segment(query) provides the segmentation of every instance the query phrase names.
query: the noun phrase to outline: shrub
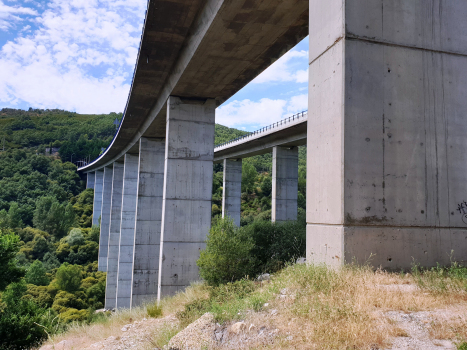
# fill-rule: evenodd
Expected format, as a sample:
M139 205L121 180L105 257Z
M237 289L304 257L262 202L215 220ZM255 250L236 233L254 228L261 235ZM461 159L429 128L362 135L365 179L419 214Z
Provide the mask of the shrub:
M11 282L15 282L19 280L25 273L23 269L17 266L16 261L16 256L19 251L19 237L14 234L4 234L0 230L0 267L1 265L0 274L0 291L4 290Z
M82 277L82 272L80 266L74 265L70 265L65 263L56 271L56 284L60 290L65 291L72 293L76 291L80 288Z
M157 305L157 303L153 303L155 304L149 305L147 307L147 312L148 316L155 318L161 317L162 315L162 308Z
M252 239L241 235L241 231L237 230L233 222L229 217L225 219L218 219L213 225L207 238L206 250L202 251L199 260L196 262L200 269L200 276L211 285L216 285L240 279L245 276L248 272L252 263L252 258L250 252L254 245Z
M50 283L49 279L46 275L46 269L43 265L41 261L37 260L35 260L29 267L26 273L25 277L26 283L32 284L38 286L46 286Z

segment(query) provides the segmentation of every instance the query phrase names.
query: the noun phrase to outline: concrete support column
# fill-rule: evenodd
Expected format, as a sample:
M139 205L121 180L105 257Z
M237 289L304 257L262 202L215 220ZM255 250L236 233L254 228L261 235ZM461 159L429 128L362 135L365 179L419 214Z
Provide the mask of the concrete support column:
M354 260L363 264L370 256L372 265L390 269L409 269L414 261L425 266L450 263L451 251L455 260L467 261L467 224L464 220L467 176L467 124L465 120L467 81L467 36L465 17L467 2L423 0L381 2L332 0L328 1L310 0L309 98L307 152L307 261L339 265Z
M95 172L90 172L85 175L87 175L87 179L86 188L90 188L94 189L95 179Z
M111 200L111 209L108 246L107 269L106 285L105 304L105 309L114 309L116 306L116 289L117 283L118 261L120 234L121 213L123 182L123 172L124 164L116 161L113 165L112 193Z
M123 190L122 199L120 237L118 266L117 289L117 295L116 308L131 308L131 303L134 253L135 237L136 206L137 198L138 170L138 163L139 159L138 155L125 154L124 163Z
M298 147L282 147L274 146L273 151L272 190L272 205L271 218L273 222L293 220L297 220L298 175Z
M234 220L235 226L240 226L241 206L241 191L242 169L242 159L224 159L223 166L224 170L223 177L223 187L222 210L222 216L223 218L227 216Z
M133 278L133 286L131 307L138 306L146 302L156 299L157 293L159 262L163 188L164 176L165 146L165 139L156 139L140 138L140 144L138 185L135 233L134 267Z
M101 216L100 235L99 244L98 267L99 271L107 271L108 246L109 234L110 219L111 207L112 183L113 175L113 166L104 168L103 187L102 201Z
M167 118L165 164L161 238L158 292L158 299L167 295L171 295L187 286L194 281L199 280L198 268L196 264L200 250L205 248L205 240L210 228L213 167L215 112L216 104L214 100L199 101L185 100L170 95L167 104Z
M102 205L103 187L103 181L104 171L102 170L98 170L95 172L94 193L93 210L93 214L92 225L99 225L99 221L101 214Z

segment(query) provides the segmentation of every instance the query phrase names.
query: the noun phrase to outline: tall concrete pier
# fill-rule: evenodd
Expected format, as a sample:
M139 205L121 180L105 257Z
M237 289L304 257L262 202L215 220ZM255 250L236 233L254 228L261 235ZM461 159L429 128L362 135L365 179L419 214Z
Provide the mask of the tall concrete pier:
M116 307L116 292L117 284L118 262L120 239L121 214L123 181L123 175L124 165L120 162L115 162L113 165L113 178L112 185L111 208L108 248L107 267L105 306L106 309L112 309Z
M193 281L199 280L198 268L196 264L201 249L205 248L205 240L210 228L213 167L215 114L216 105L214 100L183 100L177 97L170 96L167 105L167 121L165 162L160 255L158 297L171 295L187 286Z
M139 159L138 155L126 154L124 160L123 188L121 214L120 238L118 262L117 295L116 308L131 308L131 303L133 272L134 251L135 239L136 208L138 181L138 165Z
M242 159L224 159L223 167L224 171L223 176L223 186L222 209L222 217L230 217L236 226L240 226L241 206L241 191L242 169Z
M99 225L99 221L101 214L102 205L103 185L103 177L104 173L103 169L101 170L97 170L95 173L94 191L93 214L92 225Z
M410 268L414 261L426 266L450 263L451 251L455 260L466 260L467 232L462 210L466 199L467 127L465 120L467 81L467 37L465 17L467 3L462 1L444 1L426 0L377 2L332 0L328 1L310 0L309 100L307 174L307 257L309 261L337 265L355 260L362 264L371 257L372 265L390 269Z
M94 189L95 179L95 172L90 172L86 174L86 178L87 180L86 184L86 188L90 188Z
M138 306L146 302L156 299L157 293L159 262L163 188L164 178L165 146L165 139L155 139L141 138L139 144L139 167L137 201L135 235L134 269L133 273L132 306Z
M103 187L102 199L101 216L100 234L99 245L100 245L98 262L98 267L100 271L107 271L108 244L109 238L110 215L111 213L111 200L112 192L113 166L104 168Z
M271 218L273 222L280 221L297 220L298 175L298 147L283 147L275 146L273 149L272 193L272 203Z

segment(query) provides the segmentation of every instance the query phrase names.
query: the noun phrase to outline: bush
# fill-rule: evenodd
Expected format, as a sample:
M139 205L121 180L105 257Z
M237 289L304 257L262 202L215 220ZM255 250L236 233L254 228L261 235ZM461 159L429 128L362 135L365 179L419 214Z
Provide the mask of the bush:
M72 293L76 291L80 288L82 277L82 272L80 266L74 265L70 265L65 263L56 271L56 283L59 289L67 292Z
M244 277L248 272L252 263L252 258L250 252L254 245L252 238L241 236L241 231L237 230L233 222L229 217L225 219L218 219L213 225L207 238L206 250L202 251L199 260L196 262L200 269L200 276L211 285L216 285L240 279Z
M27 271L25 277L26 283L32 284L38 286L46 286L50 283L49 279L46 275L46 269L43 265L41 261L37 260L35 260L30 266Z
M147 306L147 312L148 316L155 318L161 317L162 315L162 308L160 307L155 303L155 304Z

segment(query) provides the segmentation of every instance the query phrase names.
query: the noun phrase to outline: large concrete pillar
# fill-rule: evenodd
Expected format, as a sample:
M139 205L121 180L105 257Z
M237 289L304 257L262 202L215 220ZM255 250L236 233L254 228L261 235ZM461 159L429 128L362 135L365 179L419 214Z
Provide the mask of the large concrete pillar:
M124 162L123 191L121 213L120 239L119 248L117 287L117 295L116 308L131 308L131 303L133 272L133 264L134 254L136 210L138 174L138 163L139 159L138 155L126 154Z
M86 188L90 188L94 189L95 179L95 172L90 172L86 174L87 178Z
M95 172L94 193L93 210L93 214L92 225L99 225L99 221L101 214L102 205L103 187L103 181L104 171L102 170L98 170Z
M157 291L159 262L163 188L164 176L165 146L165 139L156 139L140 138L140 144L138 186L135 233L134 270L133 274L132 307L148 302L157 298Z
M98 271L107 271L108 246L110 221L111 207L112 183L113 175L113 166L104 168L103 187L102 201L101 216L100 235L99 244L98 267Z
M272 205L271 218L273 222L293 220L297 220L298 177L298 147L282 147L274 146L273 151L272 190Z
M224 159L223 166L224 170L223 177L223 187L222 210L222 217L230 217L234 222L236 226L240 226L241 206L241 191L242 169L242 159Z
M200 250L205 248L205 240L210 228L211 216L211 203L212 191L215 113L216 104L214 100L199 101L183 100L177 97L170 96L167 105L167 119L165 164L161 238L158 292L159 300L162 296L171 295L187 286L194 281L199 280L198 268L196 262L199 257Z
M106 309L114 309L116 306L116 291L117 283L118 261L120 234L121 213L123 182L123 172L124 164L116 161L113 165L112 193L111 200L111 209L108 246L107 269L106 283L105 306Z
M439 0L379 1L310 0L309 102L307 162L307 261L337 265L355 260L362 264L371 257L372 265L390 269L410 268L414 261L425 266L450 263L451 250L455 260L467 260L467 226L457 208L466 200L467 166L467 125L465 121L467 82L467 27L465 19L467 2Z

